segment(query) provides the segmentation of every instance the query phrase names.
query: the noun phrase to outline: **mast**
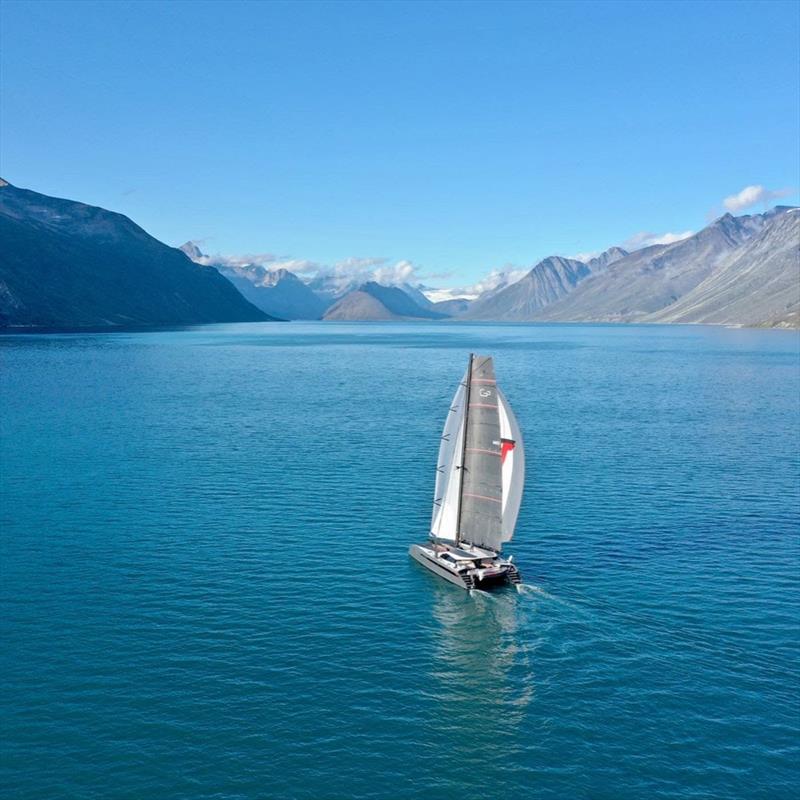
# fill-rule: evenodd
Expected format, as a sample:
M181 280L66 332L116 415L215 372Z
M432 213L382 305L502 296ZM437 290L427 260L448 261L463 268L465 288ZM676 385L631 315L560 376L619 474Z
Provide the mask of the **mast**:
M470 395L474 354L470 352L467 374L464 421L463 424L464 433L462 439L461 466L459 468L459 482L458 505L456 532L455 542L456 546L460 543L461 523L463 500L462 496L463 490L465 462L466 454L468 422Z

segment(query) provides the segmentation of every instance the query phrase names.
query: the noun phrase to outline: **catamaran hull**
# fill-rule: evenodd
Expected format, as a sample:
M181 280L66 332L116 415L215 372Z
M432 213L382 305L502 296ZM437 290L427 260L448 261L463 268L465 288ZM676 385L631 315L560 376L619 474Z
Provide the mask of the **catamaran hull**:
M430 558L426 555L424 550L418 545L412 545L409 550L409 555L432 572L452 583L464 589L469 588L463 578L459 575L438 565Z
M412 545L409 550L411 557L435 574L464 589L487 589L499 586L520 583L520 576L518 570L510 564L505 564L495 574L479 577L453 571L437 563L428 548L418 545Z

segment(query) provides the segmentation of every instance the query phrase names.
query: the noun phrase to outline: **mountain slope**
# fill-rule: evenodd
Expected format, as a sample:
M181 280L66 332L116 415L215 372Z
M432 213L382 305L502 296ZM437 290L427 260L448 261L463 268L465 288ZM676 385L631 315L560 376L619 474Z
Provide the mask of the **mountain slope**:
M311 278L308 284L309 288L329 306L346 295L349 292L358 290L360 283L347 274L320 272Z
M454 298L452 299L439 301L432 304L433 310L448 317L456 317L465 313L471 305L472 301L466 298Z
M194 264L185 254L156 240L125 216L74 201L55 198L12 186L4 181L0 183L0 325L76 328L83 327L172 325L238 321L257 321L269 318L244 299L216 270Z
M575 286L591 274L589 267L582 262L552 255L534 266L527 275L520 280L487 297L482 297L473 302L460 319L512 321L522 321L534 319L542 309L570 293Z
M763 230L736 250L703 281L672 304L645 319L649 322L712 323L754 325L765 324L774 325L800 312L800 211L796 210L772 217Z
M395 316L413 319L419 318L430 319L443 319L446 315L429 308L424 308L419 305L401 288L393 286L385 286L374 281L370 281L362 285L358 290L371 295L377 299Z
M601 253L600 255L585 262L592 272L597 272L630 254L619 246L614 246Z
M399 320L404 318L393 313L378 299L366 291L356 290L348 293L329 308L322 318L327 321L366 321Z
M321 318L329 304L316 295L304 282L293 273L283 268L271 270L257 264L242 266L232 266L216 262L201 252L194 242L187 242L179 248L197 262L213 265L223 276L229 280L248 301L267 314L276 318L287 320L316 320Z
M223 268L219 271L233 283L246 299L258 308L270 315L289 320L320 320L329 304L320 298L301 280L293 273L285 269L271 270L257 268L248 276L249 270Z
M404 291L421 309L433 309L434 303L418 288L408 283L404 283L397 287Z
M727 214L692 236L669 245L656 245L636 251L612 263L608 268L585 281L571 293L541 312L536 319L560 321L610 321L614 322L641 321L669 306L699 285L745 242L760 231L779 210L765 214L737 217Z
M392 286L386 286L370 281L360 286L357 290L349 292L330 307L323 317L326 320L372 321L377 320L432 320L446 318L445 314L429 309L423 309L414 302L403 289Z

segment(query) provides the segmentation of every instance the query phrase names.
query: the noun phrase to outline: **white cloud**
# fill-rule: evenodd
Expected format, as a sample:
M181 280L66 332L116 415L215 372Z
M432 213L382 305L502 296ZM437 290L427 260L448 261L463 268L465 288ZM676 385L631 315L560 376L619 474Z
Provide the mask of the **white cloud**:
M242 267L252 265L274 268L274 263L278 260L278 256L271 253L251 253L253 254L233 255L226 255L218 254L209 257L212 264L219 264L232 267Z
M200 252L199 241L191 241L186 245L194 245L198 250L190 256L196 263L205 265L224 266L236 268L254 265L268 267L272 269L278 269L273 265L280 258L276 255L271 253L260 253L237 255L231 255L219 254L210 255Z
M724 199L723 204L728 211L733 212L737 212L749 208L758 204L767 204L772 201L792 194L792 190L787 189L777 190L770 190L761 185L750 185L745 187L737 193L729 196Z
M321 264L307 259L292 258L271 253L253 253L237 255L221 254L208 255L197 251L192 256L197 263L238 269L253 267L259 267L271 271L285 269L310 280L316 278L330 278L342 285L375 281L388 285L395 285L419 280L418 269L411 261L403 259L391 264L388 259L380 257L349 257L330 265ZM190 243L197 246L198 242Z
M373 272L374 278L377 282L389 285L395 285L415 281L417 268L409 260L402 260L392 265L388 265L380 267Z
M583 252L575 254L568 257L571 259L583 262L584 263L588 262L602 254L603 251L593 251L589 252Z
M470 286L456 288L436 289L424 288L423 293L433 302L462 298L471 300L488 291L494 291L515 283L526 275L531 270L528 268L520 269L510 265L500 269L496 268L491 270L486 277Z
M465 296L461 290L455 289L435 289L426 287L422 291L425 296L432 302L436 303L442 301L460 298L465 298Z
M635 234L622 243L621 247L629 252L632 252L649 246L661 244L672 244L694 235L694 231L689 230L677 233L669 232L658 234L650 232L640 232Z
M335 263L332 267L320 267L321 271L326 271L332 274L345 275L370 274L373 268L379 267L385 264L388 259L377 257L349 257Z
M319 269L319 265L312 261L304 259L293 259L277 259L267 263L259 264L266 269L272 271L283 269L299 275L304 275L310 273L314 273Z
M516 268L510 265L500 269L492 269L485 278L473 285L472 289L476 294L499 289L517 282L529 272L531 268Z
M386 285L397 285L408 282L415 283L419 281L418 267L408 260L403 259L392 263L387 258L367 257L349 257L332 265L315 265L313 269L303 270L303 274L310 278L329 279L335 284L343 286L371 281L375 281Z

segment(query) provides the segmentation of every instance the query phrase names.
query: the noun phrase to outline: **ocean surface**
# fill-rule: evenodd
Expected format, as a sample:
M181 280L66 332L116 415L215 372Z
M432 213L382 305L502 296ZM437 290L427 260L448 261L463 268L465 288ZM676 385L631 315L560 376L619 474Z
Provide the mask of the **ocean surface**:
M558 798L796 798L800 776L800 337L793 332L650 326L290 323L219 326L160 332L0 336L1 404L0 775L3 798L411 799ZM529 471L517 535L509 548L525 576L523 590L471 595L428 573L406 555L409 544L427 537L439 430L470 350L495 356L496 374L525 431Z

